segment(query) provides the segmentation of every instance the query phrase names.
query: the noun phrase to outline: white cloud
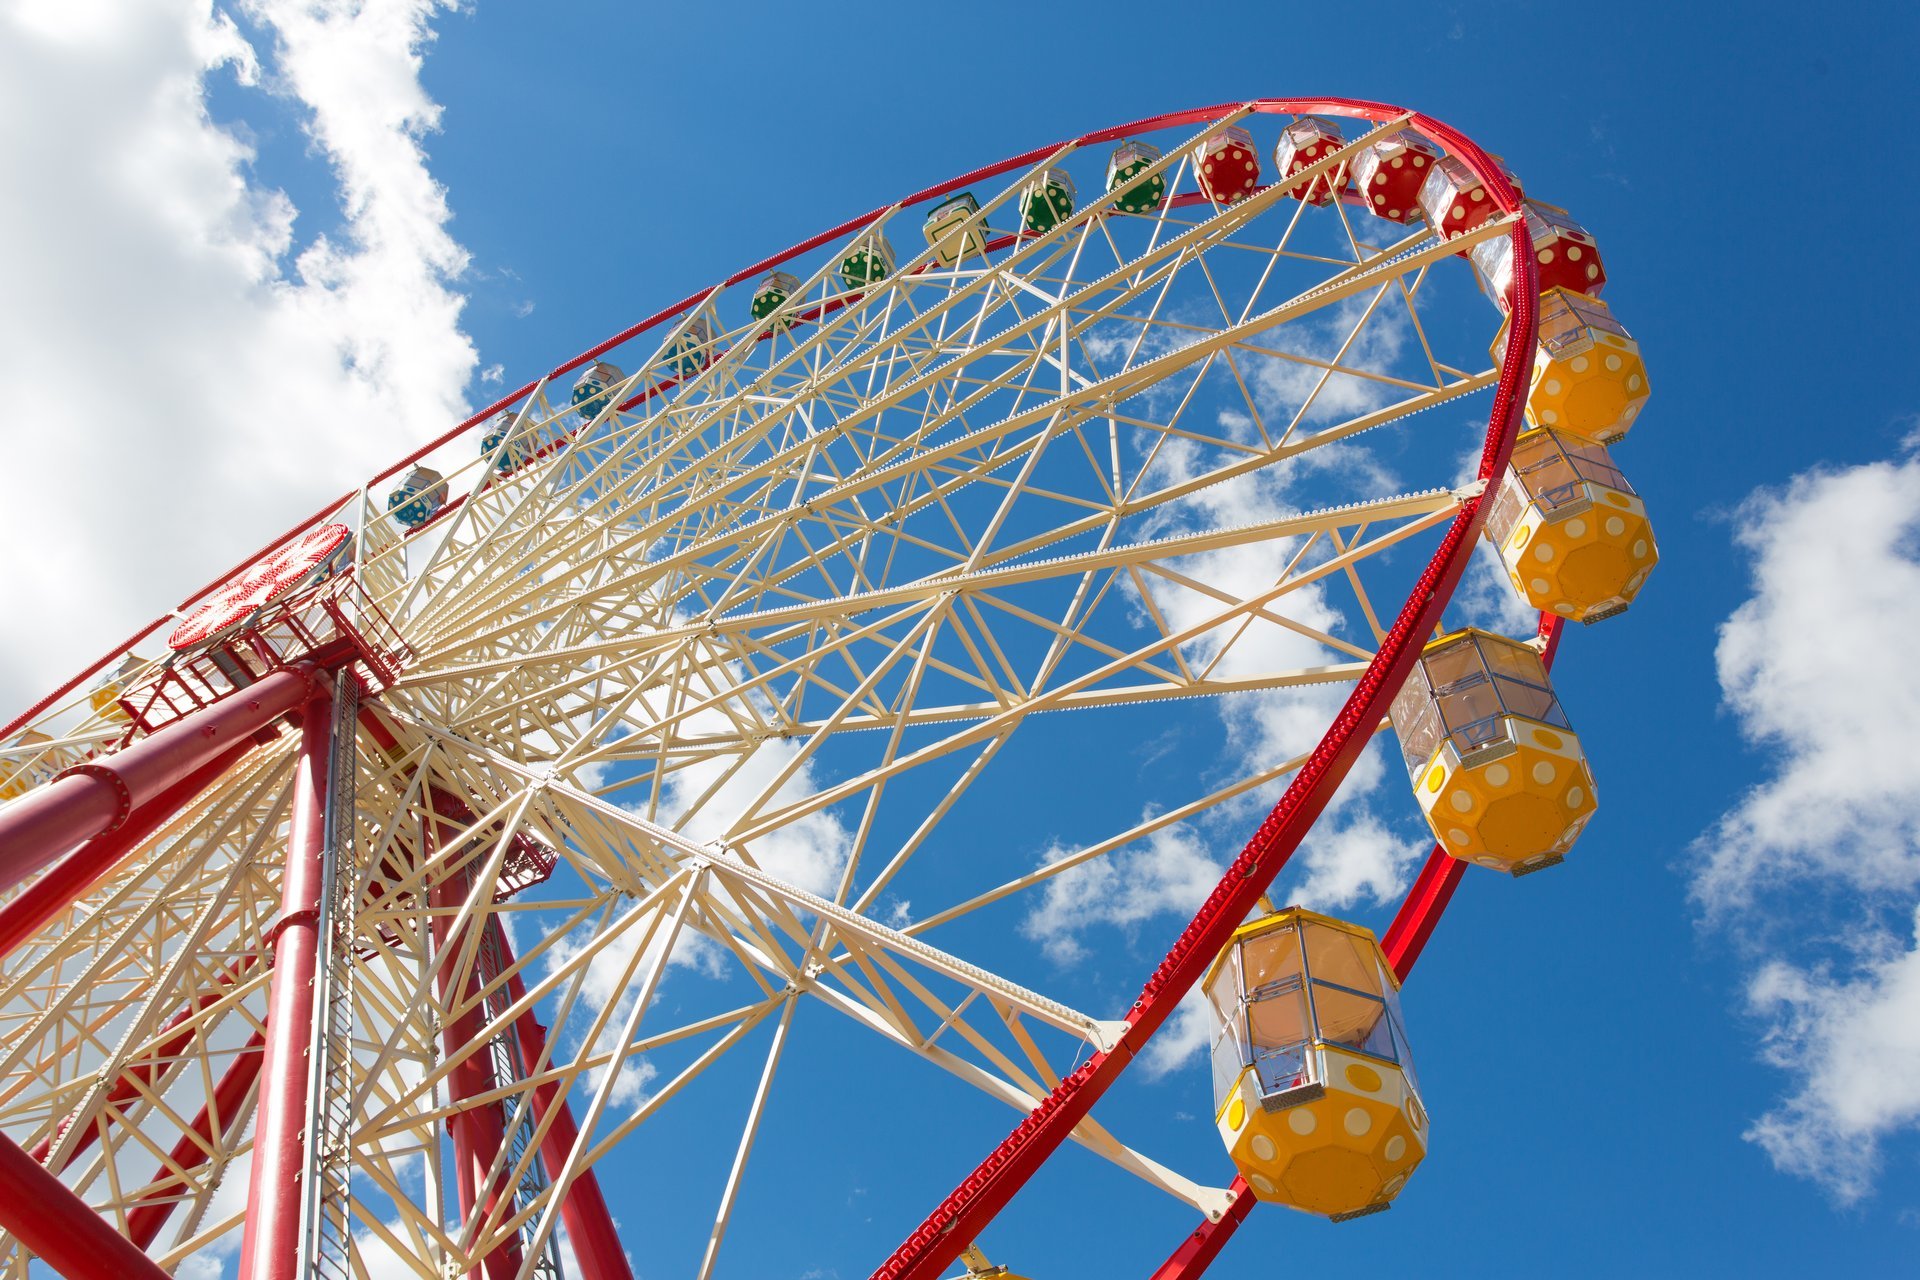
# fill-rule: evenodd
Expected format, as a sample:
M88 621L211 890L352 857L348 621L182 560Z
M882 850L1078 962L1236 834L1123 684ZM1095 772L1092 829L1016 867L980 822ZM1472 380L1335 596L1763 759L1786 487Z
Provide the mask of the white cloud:
M259 50L205 0L109 4L19 3L0 13L0 167L12 177L11 198L0 204L0 277L8 281L8 306L0 311L0 384L8 391L9 457L0 502L9 539L32 538L33 554L9 556L1 589L12 616L36 619L0 636L0 702L10 712L362 475L462 416L476 352L458 326L466 253L446 232L449 210L419 142L439 118L419 82L420 54L442 0L375 0L362 4L251 0L239 11L274 43ZM338 209L302 211L252 172L251 126L216 124L206 108L209 81L231 74L244 86L239 109L262 121L291 108L337 185ZM314 216L338 229L315 235Z
M1350 905L1366 897L1383 902L1399 891L1419 844L1399 840L1366 806L1386 776L1386 753L1377 747L1362 755L1299 852L1308 877L1287 895L1331 907ZM1250 771L1305 752L1319 740L1351 689L1332 683L1223 698L1218 706L1233 752ZM1218 676L1247 676L1352 660L1352 655L1274 623L1256 619L1244 628L1217 628L1185 647L1189 662L1197 668L1215 662ZM1288 496L1302 477L1285 465L1245 475L1197 493L1199 524L1222 527L1276 519L1295 509ZM1181 559L1180 572L1243 600L1269 590L1297 544L1238 546ZM1321 633L1364 645L1371 637L1348 635L1352 620L1319 583L1282 596L1271 611ZM1175 630L1198 625L1221 607L1213 598L1150 578L1157 608ZM1284 780L1255 791L1220 810L1219 818L1238 833L1247 819L1276 800ZM1379 477L1373 492L1391 492L1391 477ZM1173 447L1171 455L1178 464L1183 450Z
M816 793L826 785L812 758L793 766L804 743L769 737L746 750L744 759L729 753L693 760L669 774L662 791L657 820L698 841L736 843L735 832ZM816 894L832 896L851 851L851 835L831 806L802 815L773 830L745 842L745 851L757 866L786 882ZM634 721L648 727L632 730L643 735L654 732L691 738L724 737L738 730L735 714L773 723L779 719L762 688L737 691L750 673L736 661L717 662L715 683L691 692L703 698L729 689L727 700L683 715L680 710L691 691L663 685L644 690L629 713Z
M1202 902L1252 823L1278 796L1285 778L1221 806L1194 826L1180 825L1050 880L1020 927L1058 963L1076 963L1085 952L1081 937L1093 921L1130 928L1160 913L1188 915ZM1363 754L1292 860L1293 876L1274 890L1286 900L1328 909L1390 901L1400 893L1427 840L1402 838L1368 804L1389 773L1387 752L1377 746ZM1200 490L1181 510L1164 512L1154 532L1167 535L1189 527L1227 527L1269 520L1326 501L1330 475L1371 495L1392 493L1400 482L1362 446L1349 441ZM1223 698L1218 705L1230 756L1249 772L1307 751L1319 740L1350 690L1348 685L1298 687ZM1349 660L1353 656L1286 627L1258 619L1214 629L1183 647L1189 665L1225 677L1256 675ZM1270 589L1298 543L1230 548L1181 558L1173 567L1182 574L1244 601ZM1303 403L1320 374L1309 366L1250 356L1242 366L1271 431ZM1178 1070L1206 1049L1209 1026L1205 1006L1190 993L1145 1051L1145 1068L1156 1077ZM1282 596L1272 611L1314 630L1359 644L1371 638L1349 635L1352 620L1319 583ZM1175 631L1198 625L1223 607L1214 597L1149 577L1155 608ZM1377 384L1339 374L1321 391L1309 418L1349 417L1391 399ZM1390 369L1405 339L1405 324L1386 313L1371 321L1346 356L1354 367ZM1189 478L1215 465L1201 444L1176 438L1163 444L1158 462L1161 483ZM1345 308L1301 340L1318 355L1331 356L1359 316ZM1248 438L1252 421L1235 409L1219 415L1229 435ZM1056 847L1040 858L1043 865L1066 852ZM1296 491L1314 496L1310 504L1296 500Z
M801 743L769 738L753 748L741 765L700 804L702 795L736 760L724 756L693 763L675 773L668 784L666 808L675 826L696 840L728 839L749 806L767 796L758 813L771 813L806 799L824 787L810 759L775 786L802 748ZM746 850L758 866L786 882L816 894L832 896L851 850L851 835L831 808L810 812L746 843ZM731 729L731 722L716 708L686 719L682 731L690 734Z
M1498 551L1483 537L1476 540L1466 571L1448 604L1453 615L1466 624L1519 637L1535 634L1540 616L1514 590Z
M1047 956L1060 963L1077 963L1086 953L1081 937L1094 924L1129 929L1163 912L1193 913L1218 881L1225 864L1209 856L1198 833L1181 823L1158 830L1131 848L1093 860L1050 878L1019 926L1023 935L1040 943ZM1070 851L1053 845L1038 859L1044 867Z
M762 813L809 797L821 787L809 760L783 779L801 744L769 739L750 749L743 763L728 755L698 760L671 774L663 788L658 820L699 841L727 840L750 806L767 796ZM670 954L665 953L664 936L656 937L627 980L625 975L645 932L641 922L590 960L573 1018L583 1022L611 1002L616 1010L591 1052L610 1052L637 992L661 963L719 978L731 966L731 952L691 929L683 929ZM782 880L817 894L832 895L851 849L850 835L832 811L815 811L746 843L747 852L758 866ZM609 1099L616 1106L639 1103L658 1069L640 1057L625 1066ZM683 735L723 734L737 726L724 710L714 706L690 714L665 731ZM662 716L676 701L671 690L654 687L637 699L631 714ZM583 934L560 938L546 955L550 968L561 967L591 944ZM722 667L730 679L742 679L743 671L731 664Z
M1141 1055L1141 1066L1151 1078L1159 1079L1182 1070L1209 1047L1214 1025L1201 984L1196 984L1183 998L1161 1029L1148 1043Z
M1403 839L1370 812L1361 809L1340 821L1318 825L1302 846L1294 865L1306 873L1287 896L1293 903L1333 911L1362 901L1385 902L1394 898L1406 887L1412 866L1431 846L1430 838ZM1354 767L1357 775L1371 758L1375 778L1382 772L1377 749Z
M1754 594L1721 626L1717 660L1723 694L1748 741L1775 754L1774 776L1747 793L1707 839L1697 889L1709 908L1737 905L1758 889L1804 876L1867 890L1909 890L1920 882L1920 668L1912 660L1912 637L1920 632L1920 562L1913 543L1920 526L1920 460L1910 452L1899 459L1840 470L1814 470L1781 490L1756 493L1738 512L1737 540L1753 557Z
M635 953L647 938L648 921L640 920L586 961L579 998L571 1010L569 1024L584 1030L601 1011L611 1005L614 1009L600 1035L580 1051L589 1055L613 1052L621 1046L620 1035L635 1000L662 962L668 924L662 924L635 965ZM648 1086L657 1076L659 1070L642 1056L625 1060L609 1096L610 1107L632 1106L643 1100ZM557 939L545 957L549 972L557 971L593 945L598 935L581 930ZM584 1115L590 1093L576 1092L567 1099L577 1115ZM589 1088L597 1091L608 1069L604 1066L590 1073ZM556 1048L555 1061L564 1061L568 1055Z
M1750 1009L1766 1022L1762 1057L1793 1076L1794 1090L1746 1133L1782 1170L1815 1180L1844 1202L1870 1193L1885 1141L1920 1124L1920 953L1877 923L1914 913L1920 881L1920 672L1910 660L1911 637L1920 625L1920 462L1911 439L1896 459L1843 469L1819 468L1752 496L1737 512L1736 538L1752 557L1754 592L1721 626L1717 662L1724 699L1747 740L1772 758L1771 776L1745 793L1697 844L1694 892L1712 920L1761 955L1792 940L1792 959L1764 958L1746 991Z
M1891 937L1881 937L1883 954L1860 967L1855 977L1845 978L1776 961L1763 967L1748 988L1753 1010L1771 1020L1764 1056L1801 1079L1798 1092L1754 1123L1746 1137L1764 1147L1778 1168L1825 1183L1844 1202L1868 1195L1881 1164L1880 1143L1886 1135L1920 1122L1920 1009L1920 912L1915 912L1913 946L1903 950Z
M1350 299L1322 314L1272 330L1257 340L1260 345L1311 359L1339 363L1343 368L1375 373L1394 373L1413 333L1406 307L1391 295L1367 316L1367 298ZM1330 372L1306 363L1242 352L1235 357L1270 433L1275 435L1312 395L1313 401L1303 420L1312 424L1342 421L1379 408L1406 395L1404 389L1346 372Z
M1058 963L1075 964L1085 955L1084 935L1095 924L1130 929L1160 914L1189 915L1198 908L1259 814L1277 798L1285 779L1218 807L1197 824L1179 824L1050 879L1021 922L1021 930ZM1295 879L1280 889L1288 900L1329 908L1390 899L1400 891L1425 842L1402 839L1369 809L1367 801L1387 775L1384 752L1366 751L1294 858ZM1306 751L1323 735L1349 690L1344 684L1290 688L1223 698L1218 703L1229 757L1250 772ZM1256 619L1243 629L1235 623L1208 632L1182 647L1190 667L1224 677L1250 676L1348 660L1352 656L1278 624ZM1273 519L1295 509L1289 492L1308 469L1297 463L1268 468L1201 490L1181 511L1165 513L1154 532L1161 535L1189 527L1226 527ZM1270 590L1295 546L1260 544L1181 557L1175 570L1239 600ZM1150 1075L1174 1071L1206 1046L1204 1007L1188 1000L1151 1043L1146 1059ZM1150 576L1154 605L1172 631L1196 627L1223 607L1214 597ZM1318 583L1285 595L1272 610L1312 629L1343 638L1349 621ZM1161 450L1162 482L1185 479L1210 465L1195 442L1171 439ZM1038 859L1044 866L1068 852L1053 846ZM1379 491L1390 491L1391 478L1375 476Z

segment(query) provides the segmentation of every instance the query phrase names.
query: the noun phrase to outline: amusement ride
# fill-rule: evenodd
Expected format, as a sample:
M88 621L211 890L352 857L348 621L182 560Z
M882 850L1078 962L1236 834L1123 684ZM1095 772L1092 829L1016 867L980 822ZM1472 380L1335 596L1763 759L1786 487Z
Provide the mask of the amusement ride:
M1192 1215L1155 1280L1200 1276L1258 1204L1357 1223L1410 1194L1448 1112L1413 1070L1424 1001L1401 991L1462 878L1523 877L1560 864L1597 808L1595 774L1548 675L1565 631L1626 610L1658 558L1645 510L1612 456L1649 396L1638 347L1601 298L1608 274L1594 237L1471 140L1426 115L1372 102L1271 99L1178 112L1033 149L850 220L656 313L518 389L334 500L0 729L0 1274L25 1279L33 1256L73 1280L160 1276L205 1258L248 1280L387 1275L609 1279L728 1276L728 1243L790 1229L754 1209L755 1152L831 1145L830 1122L781 1099L782 1062L829 1033L846 1093L918 1097L909 1163L964 1176L872 1271L877 1280L1007 1275L993 1226L1048 1161L1098 1162ZM1383 931L1281 901L1288 858L1359 804L1430 825L1434 846ZM1181 1170L1159 1156L1176 1122L1108 1127L1093 1109L1190 998L1208 1042L1178 1070L1209 1071L1222 1158ZM1102 905L1143 850L1231 839L1241 847L1157 966L1140 964ZM1070 956L1091 950L1139 991L1130 1007L1078 1009ZM983 1094L1017 1124L995 1143L959 1104Z

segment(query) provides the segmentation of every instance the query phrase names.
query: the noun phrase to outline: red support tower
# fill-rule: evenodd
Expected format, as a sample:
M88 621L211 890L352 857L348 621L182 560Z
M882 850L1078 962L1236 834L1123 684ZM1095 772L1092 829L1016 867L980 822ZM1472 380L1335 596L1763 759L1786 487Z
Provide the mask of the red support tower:
M562 1217L585 1280L633 1280L633 1274L613 1225L612 1218L595 1173L590 1168L575 1177L561 1207ZM535 1124L543 1123L550 1112L554 1117L540 1151L549 1177L556 1179L580 1137L569 1107L552 1081L536 1086L532 1095ZM513 1023L522 1064L538 1064L546 1050L546 1032L530 1008ZM515 960L503 930L495 928L495 938L504 965L511 967ZM511 998L517 1002L525 997L525 984L517 971L507 980Z
M316 968L333 724L331 694L322 685L306 703L292 801L291 827L283 871L281 915L266 937L274 959L255 1140L239 1274L242 1280L295 1280L301 1210L302 1139L305 1131Z
M0 1225L67 1280L167 1280L167 1275L134 1244L97 1215L74 1193L11 1140L0 1134Z
M460 1108L448 1122L455 1152L455 1178L462 1225L471 1227L476 1217L492 1217L512 1191L502 1178L488 1177L505 1144L506 1131L500 1102L491 1101ZM450 1104L457 1108L466 1100L490 1093L498 1086L489 1054L461 1056L466 1047L481 1040L486 1018L477 963L460 983L451 963L441 968L437 977L444 998L458 984L458 1000L470 1002L466 1012L448 1022L442 1034L447 1054L457 1062L447 1079ZM460 948L464 929L456 933L453 920L464 901L470 882L465 871L439 879L429 892L435 955ZM466 1273L473 1280L513 1280L523 1259L517 1236L505 1241L486 1255L482 1266Z
M185 798L172 791L176 785L301 704L312 688L314 669L306 664L281 669L242 690L233 693L100 760L79 765L0 810L0 891L12 887L82 843L117 829L149 804L163 802L162 820Z

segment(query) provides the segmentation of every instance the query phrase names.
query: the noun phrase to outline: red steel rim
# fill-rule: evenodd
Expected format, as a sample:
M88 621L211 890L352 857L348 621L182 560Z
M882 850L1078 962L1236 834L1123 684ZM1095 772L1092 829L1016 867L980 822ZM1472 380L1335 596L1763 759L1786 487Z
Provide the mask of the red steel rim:
M874 1280L934 1277L951 1263L1056 1148L1161 1024L1278 874L1368 741L1456 587L1486 514L1483 496L1465 499L1384 640L1315 750L1146 983L1126 1018L1126 1030L1115 1049L1095 1053L1034 1109L874 1272ZM1242 110L1255 114L1324 114L1382 123L1395 120L1439 145L1474 171L1502 215L1519 212L1520 195L1492 157L1463 134L1430 116L1381 103L1344 98L1304 98L1231 103L1158 115L1029 151L971 171L832 227L658 311L503 396L371 477L369 485L391 477L539 388L661 324L672 321L718 292L878 221L896 208L942 197L976 183L1038 162L1066 148L1098 144L1162 128L1198 123ZM1524 389L1537 339L1537 271L1524 226L1516 226L1507 339L1477 476L1491 486L1504 471L1519 428ZM1459 881L1462 866L1436 847L1383 940L1396 971L1410 970ZM6 739L175 615L154 621L11 721L0 734ZM183 608L273 555L353 497L349 491L296 524L236 568L188 596ZM1542 617L1541 633L1551 650L1560 637L1558 619ZM344 526L328 525L330 540L315 565L349 534ZM1226 1222L1237 1223L1247 1211L1235 1205ZM196 624L197 616L180 625L176 637Z

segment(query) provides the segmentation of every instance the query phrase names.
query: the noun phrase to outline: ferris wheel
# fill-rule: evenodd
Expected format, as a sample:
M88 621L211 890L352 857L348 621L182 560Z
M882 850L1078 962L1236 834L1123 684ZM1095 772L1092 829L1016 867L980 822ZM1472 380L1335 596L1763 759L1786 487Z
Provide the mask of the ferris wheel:
M1154 1275L1197 1277L1260 1201L1346 1221L1389 1208L1423 1158L1447 1105L1420 1092L1399 990L1461 879L1554 866L1595 811L1595 778L1547 674L1564 625L1626 609L1658 558L1643 506L1609 455L1648 397L1639 350L1599 297L1607 278L1594 238L1469 139L1425 115L1356 100L1266 100L1174 113L1040 148L906 197L740 271L555 368L320 510L0 731L0 1274L24 1278L34 1255L71 1277L154 1276L207 1256L252 1279L380 1275L627 1278L725 1275L769 1233L754 1177L771 1152L828 1146L827 1121L780 1092L815 1036L849 1095L922 1098L909 1161L946 1177L989 1152L875 1270L876 1277L992 1276L993 1224L1049 1160L1099 1161L1198 1223ZM1425 817L1436 844L1383 932L1266 897L1317 822L1340 821L1341 787L1404 823ZM1128 965L1125 861L1170 840L1198 849L1245 841L1129 1008L1089 1007L1065 957ZM1111 1126L1093 1113L1191 991L1200 993L1218 1130L1226 1158L1183 1170L1165 1155L1176 1120ZM1454 597L1479 544L1538 627ZM995 1146L964 1104L980 1096L1018 1124ZM1381 782L1381 759L1405 761L1408 792Z

